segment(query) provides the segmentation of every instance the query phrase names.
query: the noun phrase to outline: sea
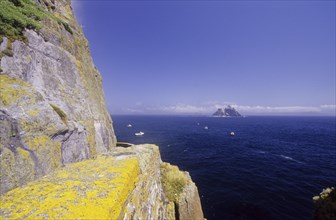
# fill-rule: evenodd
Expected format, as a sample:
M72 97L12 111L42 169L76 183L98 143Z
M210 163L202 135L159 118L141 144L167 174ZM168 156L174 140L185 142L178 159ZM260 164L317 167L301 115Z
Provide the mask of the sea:
M267 220L297 220L312 219L314 207L312 197L319 194L326 187L336 186L336 117L259 116L218 118L214 117L188 116L135 116L117 115L112 117L114 127L118 141L128 142L136 144L151 143L159 146L162 160L179 166L181 170L188 171L198 188L205 217L209 220ZM145 132L143 136L135 136L135 133L140 131ZM130 123L132 127L126 127ZM232 131L235 135L231 136Z

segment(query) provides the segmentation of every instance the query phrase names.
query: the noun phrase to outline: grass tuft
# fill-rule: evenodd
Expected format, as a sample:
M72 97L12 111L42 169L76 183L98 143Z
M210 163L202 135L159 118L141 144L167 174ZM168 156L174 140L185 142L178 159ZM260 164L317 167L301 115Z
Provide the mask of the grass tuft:
M57 106L53 104L50 104L50 105L53 109L59 116L64 123L64 124L68 125L68 121L66 113L60 108Z
M5 55L11 57L14 55L13 51L8 49L3 50L1 53L3 53L3 55L1 57Z
M184 173L179 170L177 166L170 165L169 163L165 163L163 162L160 167L161 173L161 179L163 186L164 191L169 201L176 201L183 190L188 181L188 180Z

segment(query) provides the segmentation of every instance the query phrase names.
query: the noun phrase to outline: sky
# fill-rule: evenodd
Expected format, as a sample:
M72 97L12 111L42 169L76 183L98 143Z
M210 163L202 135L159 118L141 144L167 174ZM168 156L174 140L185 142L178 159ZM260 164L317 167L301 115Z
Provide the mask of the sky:
M335 87L335 1L225 1L169 1L157 0L153 1L79 0L72 0L72 6L78 21L88 39L93 60L103 78L104 93L108 109L111 114L195 114L208 115L229 104L245 115L336 115Z

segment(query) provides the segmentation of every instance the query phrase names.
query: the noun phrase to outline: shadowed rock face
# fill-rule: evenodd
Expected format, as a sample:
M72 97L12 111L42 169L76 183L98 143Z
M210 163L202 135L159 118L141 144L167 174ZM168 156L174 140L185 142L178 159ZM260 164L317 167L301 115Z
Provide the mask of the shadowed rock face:
M234 110L236 109L234 108L229 105L224 111L225 111L225 116L234 117L240 117L241 115L238 111Z
M224 117L225 115L225 114L222 108L219 108L213 115L213 116L220 117Z
M1 193L23 184L62 166L94 157L100 153L106 152L115 147L116 140L112 125L111 118L106 108L102 86L102 80L100 75L93 63L90 54L87 41L73 15L69 1L64 0L42 1L38 4L49 14L57 17L71 29L71 34L62 23L46 18L41 21L42 29L35 31L27 29L23 31L26 42L4 36L0 45L1 59L1 90L0 101L1 125L5 132L1 132L0 148L1 156ZM10 47L13 54L4 53ZM14 131L16 136L11 136Z
M224 109L220 108L213 114L213 117L240 117L241 115L237 110L229 105L223 110Z

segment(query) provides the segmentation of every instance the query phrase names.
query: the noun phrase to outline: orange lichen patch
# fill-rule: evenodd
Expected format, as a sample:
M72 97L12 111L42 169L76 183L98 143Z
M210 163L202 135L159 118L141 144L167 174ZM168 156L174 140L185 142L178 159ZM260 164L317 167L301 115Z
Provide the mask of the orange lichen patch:
M51 218L56 219L118 219L124 208L124 205L129 195L135 187L140 172L138 158L132 157L117 160L112 157L104 156L99 156L97 159L84 161L73 164L40 179L34 181L23 187L17 188L5 194L0 197L0 218L7 219L11 218L20 219L24 218L37 219L47 219Z

